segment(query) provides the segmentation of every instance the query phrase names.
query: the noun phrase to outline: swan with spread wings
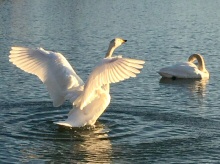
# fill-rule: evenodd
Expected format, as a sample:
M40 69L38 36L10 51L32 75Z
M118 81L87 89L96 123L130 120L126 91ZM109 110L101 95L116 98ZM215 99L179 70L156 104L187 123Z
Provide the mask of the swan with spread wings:
M57 52L47 51L42 48L33 49L21 47L12 47L10 52L9 59L16 66L24 71L35 75L45 84L55 107L57 107L63 104L65 100L69 100L73 105L73 109L70 111L66 120L58 122L55 124L71 127L81 127L87 125L94 125L96 121L105 110L109 104L111 98L109 92L110 88L110 84L122 81L131 77L136 77L136 74L139 74L145 62L142 60L128 58L124 58L121 56L112 56L115 49L127 41L121 38L115 38L110 42L108 50L105 57L91 73L85 83L82 80L76 73L64 56L60 53Z

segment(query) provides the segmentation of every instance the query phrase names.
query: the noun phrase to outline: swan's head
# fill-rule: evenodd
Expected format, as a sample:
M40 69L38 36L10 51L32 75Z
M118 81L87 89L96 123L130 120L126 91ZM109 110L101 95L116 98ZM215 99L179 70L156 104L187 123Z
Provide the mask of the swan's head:
M124 43L128 41L121 38L116 38L114 39L110 42L110 46L116 48L123 44Z
M128 41L121 38L116 38L114 39L110 42L109 47L107 52L106 57L111 57L115 49L124 43Z

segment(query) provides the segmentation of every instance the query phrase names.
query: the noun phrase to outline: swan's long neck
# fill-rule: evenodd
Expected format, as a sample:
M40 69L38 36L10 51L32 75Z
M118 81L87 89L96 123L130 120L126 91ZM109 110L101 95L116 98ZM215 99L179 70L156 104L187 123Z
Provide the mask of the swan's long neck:
M194 54L190 56L188 60L189 62L193 62L195 60L199 61L198 62L198 69L203 72L204 71L206 71L205 63L203 57L199 54Z
M115 47L110 44L107 52L105 57L111 57L116 47Z

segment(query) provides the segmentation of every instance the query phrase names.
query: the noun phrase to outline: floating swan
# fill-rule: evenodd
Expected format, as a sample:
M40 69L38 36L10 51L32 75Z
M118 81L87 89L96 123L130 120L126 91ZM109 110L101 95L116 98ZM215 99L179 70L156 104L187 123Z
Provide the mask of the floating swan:
M88 78L85 84L73 69L64 56L60 53L45 50L42 48L34 49L19 47L12 47L9 56L9 61L24 71L36 75L45 84L55 107L62 105L65 100L69 100L74 105L73 109L69 112L68 117L65 121L57 122L55 123L57 124L70 127L79 127L87 125L94 125L96 121L108 106L111 98L109 93L110 83L114 83L122 81L131 77L136 77L136 74L139 74L145 62L141 60L126 58L122 58L122 56L118 56L112 57L114 50L127 41L120 38L115 38L110 42L108 50L105 57L91 73Z
M162 77L171 78L173 79L178 78L198 78L200 79L205 78L209 79L209 73L207 70L205 66L205 62L202 56L203 55L197 54L193 54L188 58L188 62L177 63L177 64L160 69L158 72ZM196 59L198 62L198 64L197 65L193 63Z

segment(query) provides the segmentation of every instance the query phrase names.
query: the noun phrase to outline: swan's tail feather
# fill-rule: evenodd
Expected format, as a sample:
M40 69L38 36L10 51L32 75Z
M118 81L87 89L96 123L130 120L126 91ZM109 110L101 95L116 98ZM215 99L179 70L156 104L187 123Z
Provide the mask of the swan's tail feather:
M68 122L62 121L58 122L55 122L53 123L61 126L71 127L73 126L68 123Z

